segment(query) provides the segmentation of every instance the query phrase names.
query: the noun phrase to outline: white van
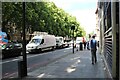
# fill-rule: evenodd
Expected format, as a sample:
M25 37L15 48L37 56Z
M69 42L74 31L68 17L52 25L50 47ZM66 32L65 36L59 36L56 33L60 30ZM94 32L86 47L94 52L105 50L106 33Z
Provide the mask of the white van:
M83 41L83 37L77 37L76 39L76 43L79 43Z
M56 39L56 48L63 48L64 41L63 37L55 37Z
M32 52L41 51L50 49L54 50L54 49L56 46L56 40L54 35L41 35L37 36L34 36L31 40L26 46L26 49L27 53Z
M83 43L83 37L77 37L76 40L76 47L79 48L80 43Z

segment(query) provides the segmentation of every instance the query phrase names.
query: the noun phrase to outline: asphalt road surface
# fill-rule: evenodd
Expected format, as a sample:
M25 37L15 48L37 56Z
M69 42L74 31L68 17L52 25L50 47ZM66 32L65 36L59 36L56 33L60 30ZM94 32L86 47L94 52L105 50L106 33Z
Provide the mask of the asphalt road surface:
M27 54L27 68L28 72L30 72L42 66L46 66L46 65L51 63L61 58L66 56L71 53L72 53L72 49L70 46L69 48L59 49L57 49L53 51L45 51L41 53L31 54ZM2 60L2 62L0 62L0 64L2 67L2 78L17 78L18 76L18 62L22 60L22 56L18 56L20 57L16 57Z

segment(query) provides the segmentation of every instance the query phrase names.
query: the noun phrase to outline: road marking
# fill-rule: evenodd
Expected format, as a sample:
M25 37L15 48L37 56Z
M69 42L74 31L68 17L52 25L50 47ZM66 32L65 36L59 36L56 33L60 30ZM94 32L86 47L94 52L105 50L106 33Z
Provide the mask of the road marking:
M0 64L8 63L14 61L21 60L19 59L13 59L13 60L2 62L0 62Z
M74 72L76 69L76 67L69 67L65 70L69 73Z
M72 47L68 48L64 48L67 49L71 49Z
M44 72L43 74L41 74L38 76L36 77L41 78L46 74Z
M68 51L63 51L66 52Z
M16 72L12 73L7 73L7 75L2 78L5 78L12 77L14 75L18 73Z

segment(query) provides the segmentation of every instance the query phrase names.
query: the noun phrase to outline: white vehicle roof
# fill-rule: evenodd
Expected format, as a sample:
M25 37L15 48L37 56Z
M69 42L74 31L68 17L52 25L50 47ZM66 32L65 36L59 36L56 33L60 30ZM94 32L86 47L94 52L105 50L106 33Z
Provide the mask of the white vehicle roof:
M82 42L83 38L84 37L77 37L76 39L76 43L81 42Z
M40 36L35 36L31 39L42 39L43 36L42 35Z
M57 38L64 38L62 37L54 37Z

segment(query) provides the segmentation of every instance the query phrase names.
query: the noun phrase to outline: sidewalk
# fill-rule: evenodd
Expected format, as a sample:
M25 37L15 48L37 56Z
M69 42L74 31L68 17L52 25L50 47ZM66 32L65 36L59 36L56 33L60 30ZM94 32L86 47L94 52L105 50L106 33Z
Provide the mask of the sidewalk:
M97 55L97 63L93 65L91 63L91 55L90 50L85 50L81 51L75 51L74 55L73 53L71 53L67 56L52 63L47 65L48 66L42 67L41 67L38 69L32 72L29 72L27 77L25 78L107 78L106 72L103 61L100 54L98 52Z

